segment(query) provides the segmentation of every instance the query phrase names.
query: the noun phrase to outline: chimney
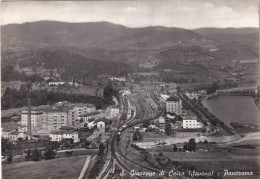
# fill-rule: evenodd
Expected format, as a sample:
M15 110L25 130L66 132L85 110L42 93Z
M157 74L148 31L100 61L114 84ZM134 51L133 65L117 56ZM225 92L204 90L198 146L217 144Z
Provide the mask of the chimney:
M30 140L32 136L31 129L31 100L29 96L28 98L28 114L27 129L27 135L31 136L30 137Z

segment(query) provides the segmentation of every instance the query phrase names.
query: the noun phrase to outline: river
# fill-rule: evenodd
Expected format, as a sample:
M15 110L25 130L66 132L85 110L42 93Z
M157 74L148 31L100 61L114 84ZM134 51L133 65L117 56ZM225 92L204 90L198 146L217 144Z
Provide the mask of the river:
M208 100L204 98L202 101L203 105L208 108L208 110L216 116L221 120L228 125L232 122L248 123L255 124L259 126L260 126L260 108L257 107L254 101L254 97L242 96L218 96Z

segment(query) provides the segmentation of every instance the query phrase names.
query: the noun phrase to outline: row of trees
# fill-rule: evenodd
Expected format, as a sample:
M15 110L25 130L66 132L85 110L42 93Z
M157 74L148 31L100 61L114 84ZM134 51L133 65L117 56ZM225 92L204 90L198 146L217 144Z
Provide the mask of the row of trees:
M100 143L99 148L98 158L94 165L91 169L89 176L89 178L96 178L102 169L104 165L105 161L104 157L106 146L102 143Z
M36 148L33 151L29 150L31 149L27 150L27 155L26 153L25 160L28 161L39 161L43 159L48 160L55 159L56 154L53 148L51 147L47 147L45 151L42 152ZM8 156L7 160L9 164L11 163L13 159L13 155L11 151L10 154Z
M14 71L14 67L10 65L7 65L3 67L1 73L1 80L4 81L23 81L40 82L45 80L40 76L36 74L30 75L26 75L23 71L22 73L15 70Z
M74 103L89 103L93 104L98 108L107 107L105 106L113 104L112 100L108 99L107 100L100 97L88 95L76 94L69 94L60 92L43 90L35 90L31 92L31 103L33 106L37 106L49 104L51 105L57 102L62 101L68 101ZM2 109L8 109L13 108L22 107L27 105L27 89L26 85L21 85L20 89L18 90L11 88L7 87L2 97Z
M190 151L195 152L196 150L197 145L195 139L196 138L191 138L191 140L190 138L188 142L189 143L185 142L183 147L181 151L185 151L183 152L187 151ZM173 151L176 152L180 151L181 150L177 147L176 143L173 147Z
M30 149L27 151L27 156L26 154L25 158L27 161L33 160L31 161L40 161L41 159L50 160L55 158L56 154L53 148L51 147L47 147L45 151L43 152L39 151L36 147L32 152Z

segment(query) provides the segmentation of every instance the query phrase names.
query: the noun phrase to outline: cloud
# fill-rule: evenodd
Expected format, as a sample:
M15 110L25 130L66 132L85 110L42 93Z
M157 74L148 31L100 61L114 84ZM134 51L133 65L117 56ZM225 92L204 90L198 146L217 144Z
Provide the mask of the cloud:
M195 9L185 6L180 6L176 8L175 7L174 11L179 12L191 12Z
M205 8L214 8L216 6L214 4L207 2L204 3Z
M196 28L203 27L245 27L247 26L258 27L258 13L257 8L258 0L217 0L198 0L194 1L190 0L172 0L158 1L145 0L141 1L61 1L46 1L42 2L38 1L16 2L5 2L1 3L2 24L15 23L19 23L42 20L53 20L69 22L83 22L106 21L124 25L130 27L135 27L154 26L158 25L170 27Z

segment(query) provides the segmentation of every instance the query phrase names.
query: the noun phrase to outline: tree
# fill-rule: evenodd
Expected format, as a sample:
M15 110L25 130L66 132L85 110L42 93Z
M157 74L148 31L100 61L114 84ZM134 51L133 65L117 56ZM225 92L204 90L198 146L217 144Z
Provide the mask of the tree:
M185 142L183 147L183 151L187 151L188 150L187 147L187 142Z
M138 141L138 134L135 132L133 135L133 141Z
M55 158L56 154L52 147L47 147L47 149L44 153L44 157L46 160L50 160Z
M13 157L12 153L10 153L7 159L8 163L11 163L13 159Z
M104 154L105 149L105 145L102 143L100 143L99 148L99 156L103 156Z
M32 153L32 157L30 158L34 161L40 161L41 157L41 153L36 147Z
M145 120L143 123L143 127L146 128L148 128L150 124L150 121L149 120Z
M186 145L185 149L189 151L194 151L195 153L196 149L196 145L195 138L191 138L191 140L190 138L188 143L186 143Z
M64 153L68 156L66 157L71 157L73 152L74 151L67 151Z
M177 152L178 149L176 144L174 144L173 151L176 152Z
M166 123L165 126L165 133L169 136L171 133L171 124L170 123Z
M90 146L91 142L87 140L85 143L85 148L88 148Z
M31 154L31 150L30 149L27 151L27 155L25 157L26 162L27 161L31 160L32 156Z

